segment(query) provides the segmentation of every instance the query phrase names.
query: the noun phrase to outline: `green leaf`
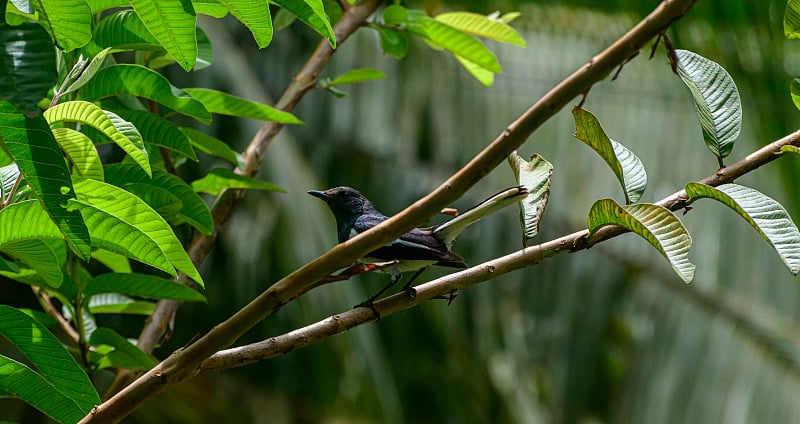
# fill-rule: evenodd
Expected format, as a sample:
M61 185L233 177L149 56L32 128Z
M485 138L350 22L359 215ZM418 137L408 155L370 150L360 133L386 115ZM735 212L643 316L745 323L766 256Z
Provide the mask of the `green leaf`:
M407 54L409 48L407 35L403 32L381 27L378 29L380 37L381 46L384 53L392 56L398 59L403 59Z
M197 56L196 16L190 0L129 0L132 6L147 28L159 42L184 70L189 71L195 64Z
M193 146L202 152L225 159L234 165L243 168L244 164L240 154L232 149L224 142L216 138L191 128L182 127L181 130L190 140Z
M223 18L228 15L228 9L226 6L215 0L193 0L192 2L195 12L199 14L204 14L218 19Z
M331 81L328 85L333 86L356 83L361 82L386 78L386 74L385 74L379 70L371 68L365 68L363 69L357 69L348 71Z
M482 84L487 87L491 86L494 81L494 73L485 69L474 63L458 55L454 55L461 65L475 78Z
M409 13L408 31L409 31L441 46L452 53L458 55L482 68L495 73L501 73L502 70L494 54L480 42L464 32L419 13Z
M254 119L289 124L302 124L302 122L290 113L282 111L266 105L256 102L237 97L227 93L215 90L202 88L188 88L184 90L201 103L209 112L220 114Z
M78 174L85 177L96 179L102 181L104 177L103 169L101 160L93 142L84 134L69 128L57 128L52 131L56 141L69 159L73 163Z
M149 158L142 141L141 135L133 125L112 112L102 110L98 105L85 101L70 101L50 108L45 112L44 116L51 125L60 122L79 122L97 129L119 146L140 166L149 174L151 173Z
M593 204L589 213L588 222L590 243L597 230L607 225L618 225L641 236L667 258L675 272L687 283L691 283L694 276L695 266L688 260L688 255L691 245L691 238L680 220L670 211L662 206L644 203L621 206L610 199L601 199Z
M153 302L143 301L138 301L126 296L114 293L94 295L88 303L88 309L93 314L99 314L103 313L112 314L130 314L143 315L147 316L152 314L155 306Z
M792 153L800 155L800 150L797 146L791 145L785 145L781 147L780 151L783 153Z
M27 117L32 118L40 113L37 104L44 98L55 83L57 78L55 49L49 36L40 25L33 23L26 23L16 27L12 27L6 24L0 24L0 98L9 102L23 112Z
M493 20L486 16L469 12L451 12L438 15L434 18L438 21L465 32L482 37L491 39L498 42L516 45L522 47L526 47L526 42L517 31L502 21Z
M407 24L409 19L409 14L408 9L398 4L393 4L386 7L383 12L383 20L386 25L393 26L397 26Z
M216 196L221 190L231 188L240 188L284 192L285 190L274 184L264 181L240 175L226 169L218 168L211 170L206 176L191 183L193 190L197 192L205 192Z
M65 262L65 257L59 257L48 244L42 240L36 239L23 240L8 242L0 246L0 251L25 263L38 274L47 285L53 288L57 288L61 286L64 277L60 266Z
M106 181L119 187L128 189L135 194L154 189L162 189L175 195L181 201L181 208L172 219L173 223L177 224L187 222L203 234L210 235L213 230L213 220L203 200L182 179L163 170L155 169L151 179L134 165L124 164L111 164L106 166ZM140 188L131 189L130 184L138 184ZM149 199L142 197L145 201Z
M79 213L67 210L62 206L75 196L64 157L45 119L40 115L33 119L27 119L8 102L0 101L0 139L15 159L30 187L42 203L45 209L61 231L73 251L81 258L88 261L90 256L90 241L89 232Z
M129 6L129 0L86 0L87 4L90 6L91 12L94 15L109 9L114 8Z
M627 204L638 201L646 188L647 184L647 176L643 165L637 156L621 144L608 138L596 117L587 110L576 107L573 110L573 115L576 126L576 132L575 137L589 146L599 154L612 170L622 186Z
M27 366L8 357L0 355L0 397L14 397L22 400L57 422L67 422L74 423L79 421L86 415L77 404L57 387Z
M154 71L140 65L122 64L101 69L87 84L78 91L78 96L83 99L93 101L112 96L130 95L145 98L156 102L178 112L196 119L206 124L211 123L211 116L202 104L180 89L171 85L165 77Z
M115 273L110 273L96 276L88 282L84 290L84 295L91 296L106 293L114 293L151 299L167 299L185 301L194 301L205 302L206 300L204 296L191 288L176 282L145 274Z
M143 141L146 143L162 147L186 157L196 162L198 159L189 139L177 126L168 120L160 116L146 111L125 109L116 111L120 117L132 123L140 131Z
M167 222L142 200L126 191L109 184L85 178L74 176L73 182L78 198L69 202L68 208L80 210L92 232L92 238L98 246L124 255L161 269L174 276L175 272L172 267L183 273L202 286L202 279ZM169 264L164 264L163 257L168 258ZM110 176L109 170L106 170L106 179Z
M9 306L0 305L0 333L27 357L36 368L40 376L54 387L56 391L72 401L80 412L86 414L96 405L100 404L100 399L86 374L76 362L67 350L63 348L59 340L55 337L40 323L23 313ZM47 403L49 409L54 410L63 408L72 414L74 410L66 405L58 406L59 402L55 399L40 399L42 403ZM8 390L13 387L20 390L16 385L7 386L10 378L6 373L0 373L4 376L0 385L3 389ZM55 391L49 393L55 396Z
M164 48L147 28L139 16L132 9L125 9L112 13L105 17L97 24L91 44L86 49L91 53L95 50L99 50L105 48L111 48L115 50L163 50Z
M797 275L800 270L800 232L788 213L780 203L754 189L735 184L724 184L715 188L704 184L696 183L687 183L685 190L691 201L701 198L710 198L716 200L732 209L744 219L774 248L792 274Z
M5 199L10 196L20 174L19 169L15 163L10 164L5 166L0 167L0 198Z
M322 0L274 0L275 4L288 11L328 40L331 46L335 48L337 41L328 17L325 12Z
M100 346L105 345L113 347L113 350L105 354L97 363L98 369L114 367L137 370L147 370L152 368L159 363L155 358L139 349L126 339L114 331L108 328L101 327L94 331L89 341L92 346Z
M796 0L788 0L785 11L784 22L783 20L784 28L784 33L787 38L791 39L800 38L800 1Z
M678 60L678 75L691 91L702 130L704 140L708 148L717 156L721 168L722 159L729 155L741 131L742 111L741 102L737 88L732 78L720 65L701 56L685 50L675 50Z
M128 258L122 255L103 249L97 249L92 252L92 258L103 264L113 272L118 273L130 273L132 270Z
M232 15L246 26L251 32L259 48L265 48L270 44L273 35L273 31L268 2L261 0L221 0L221 3L225 5Z
M68 52L87 44L92 36L92 18L90 8L84 0L69 0L47 1L40 0L31 2L38 17L38 21L52 36L55 43L64 51Z
M523 226L524 232L523 244L527 245L528 240L538 234L540 222L544 213L549 197L551 176L554 170L550 163L537 154L532 155L530 162L526 161L515 151L508 158L508 162L514 173L517 183L528 190L529 194L519 202L520 214L520 220Z
M111 48L106 48L95 54L91 60L83 69L79 76L59 92L61 96L71 93L77 90L88 82L104 64L106 58L111 52Z

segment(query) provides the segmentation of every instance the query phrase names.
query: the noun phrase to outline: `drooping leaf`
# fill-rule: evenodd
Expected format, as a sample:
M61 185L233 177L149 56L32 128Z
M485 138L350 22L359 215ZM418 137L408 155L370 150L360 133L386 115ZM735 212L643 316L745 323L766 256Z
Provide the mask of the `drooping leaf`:
M279 110L267 105L234 96L230 94L216 90L201 88L188 88L184 90L201 103L209 112L220 114L288 124L302 124L302 122L290 113Z
M220 2L226 6L228 11L248 28L251 32L259 48L265 48L270 44L273 35L273 31L268 2L257 0L220 0Z
M51 35L56 44L64 51L69 52L88 43L92 35L92 18L88 4L83 0L60 0L58 1L36 1L32 2L34 10L38 16L38 21Z
M754 189L735 184L724 184L717 187L713 187L698 183L687 183L685 190L691 201L701 198L710 198L716 200L732 209L744 219L774 248L792 274L797 275L800 270L800 232L788 213L780 203Z
M204 14L219 19L224 18L228 13L228 8L216 0L191 0L196 13L200 14Z
M498 42L516 45L522 47L526 47L526 43L516 30L500 20L493 20L486 16L469 12L449 12L437 15L435 19L457 29L471 34L490 39Z
M487 87L491 86L494 81L494 73L483 68L473 62L466 59L459 55L454 55L461 65L475 78L482 84Z
M63 276L61 265L65 262L65 257L58 257L56 252L43 240L39 239L28 239L8 242L0 246L0 251L25 263L39 275L48 287L57 288L62 284Z
M139 131L144 142L165 148L188 158L196 162L198 159L189 139L177 126L168 120L160 116L146 111L125 109L117 111L118 115L122 118L132 123Z
M206 124L211 123L211 116L202 104L180 89L171 85L165 77L154 71L142 66L127 64L120 64L101 69L87 84L78 91L78 96L83 99L94 101L113 96L128 95L150 99L177 112L191 117Z
M331 46L335 48L337 41L329 19L325 11L322 0L274 0L275 4L288 11L328 40Z
M464 32L429 17L423 13L409 13L409 18L407 30L439 45L454 54L458 55L482 68L495 73L501 73L502 70L494 54L480 42Z
M589 146L600 155L613 171L622 186L627 203L637 202L646 188L647 182L647 176L643 165L635 154L619 143L609 138L605 133L601 125L595 116L584 109L576 107L573 111L573 115L576 126L576 132L575 137Z
M142 370L147 370L152 368L159 363L155 358L139 349L126 339L111 329L102 327L94 331L89 341L92 346L98 347L102 345L110 346L114 349L101 357L97 363L98 369L113 367L117 367L125 369Z
M93 103L85 101L69 101L50 108L43 114L51 125L58 122L79 122L97 129L119 146L143 169L149 174L151 173L149 158L142 141L141 135L133 125L112 112L103 110Z
M286 191L274 184L237 174L229 170L220 168L216 168L211 170L206 176L191 183L193 190L197 192L205 192L216 196L221 190L229 188L241 188L271 191L285 192Z
M684 50L675 50L678 60L678 73L683 82L690 89L703 133L704 140L708 148L716 155L721 167L723 158L729 155L741 131L742 111L741 102L737 88L732 78L720 65L697 54Z
M147 28L135 11L128 9L124 9L115 12L104 17L96 26L92 43L87 48L91 54L95 50L99 50L105 48L112 48L116 50L158 50L165 49Z
M198 51L196 61L192 71L197 71L206 68L212 64L213 60L213 49L210 41L204 31L200 27L196 28L197 46ZM155 54L149 57L147 64L148 67L152 69L159 69L175 63L175 59L165 51L162 51L162 54Z
M72 401L79 411L85 415L96 405L100 403L99 397L87 375L75 361L69 352L63 348L59 340L54 336L40 323L12 307L0 304L0 333L27 357L36 368L38 375L51 384L61 394ZM70 416L74 413L71 407L66 405L60 406L53 404L56 400L39 399L48 404L48 409L69 411ZM0 384L3 389L7 390L15 385L7 386L4 383L10 383L8 376L1 380Z
M177 196L181 203L181 208L175 215L172 222L176 224L187 222L203 234L210 235L213 230L213 220L203 200L182 179L163 170L155 169L151 179L139 169L132 165L126 164L108 164L106 168L106 181L119 187L128 189L135 194L156 188L165 190ZM131 190L130 184L140 184L142 190L136 189Z
M111 314L120 314L151 315L153 312L155 304L153 302L137 300L117 293L106 293L96 295L90 298L88 305L88 310L93 314L100 314L104 313Z
M385 74L379 70L372 68L365 68L363 69L356 69L348 71L329 82L328 85L333 86L356 83L361 82L386 78L386 74Z
M687 283L691 283L694 276L695 266L688 260L688 255L691 245L691 238L680 220L670 211L662 206L643 203L621 206L610 199L601 199L594 203L590 210L588 220L589 236L590 244L594 234L601 228L607 225L618 225L642 237L668 259L674 271Z
M105 293L114 293L151 299L167 299L185 301L193 301L206 302L205 297L196 291L182 284L150 275L125 273L110 273L96 276L87 283L84 292L87 296L92 296Z
M84 134L69 128L57 128L53 130L53 134L58 144L73 164L77 173L82 176L95 179L102 181L104 177L103 169L101 160L93 142Z
M103 249L97 249L92 252L92 258L109 268L112 272L119 273L130 273L132 270L128 258L122 255Z
M244 164L240 154L232 149L224 142L216 138L191 128L182 127L181 130L190 140L193 146L202 152L225 159L234 165L243 168Z
M386 25L391 26L399 26L408 23L409 17L409 10L399 4L395 3L388 6L383 10L383 20Z
M197 57L196 16L190 0L130 0L135 11L147 28L159 42L184 70L189 71L194 65Z
M550 163L537 154L532 155L530 162L526 161L514 151L508 158L508 162L514 173L517 183L528 190L529 194L519 202L520 212L520 220L524 230L523 244L527 245L528 240L538 234L539 226L549 198L550 190L550 180L554 169Z
M40 25L33 23L27 23L14 27L1 23L0 28L0 98L11 103L28 117L32 118L39 114L38 102L44 98L55 83L57 78L55 49L49 35Z
M403 32L381 27L378 29L380 37L381 47L384 53L399 59L403 59L407 54L409 48L407 35Z
M800 38L800 1L796 0L788 0L785 11L783 25L784 23L784 33L787 38L791 39Z
M8 102L0 101L0 139L15 159L30 187L42 203L45 209L61 231L72 250L81 258L88 261L90 256L90 241L89 232L79 213L67 210L63 207L70 199L74 199L75 195L64 158L45 119L40 115L32 119L27 119Z
M175 272L172 267L182 272L202 286L202 279L167 222L149 206L137 197L113 185L85 178L74 176L73 182L78 198L69 202L68 208L80 210L92 232L92 239L99 246L154 266L174 276ZM106 169L106 179L111 175ZM165 267L164 256L169 262Z
M0 397L17 397L57 422L69 422L74 423L81 420L85 414L74 400L70 398L52 383L27 366L6 356L0 355Z

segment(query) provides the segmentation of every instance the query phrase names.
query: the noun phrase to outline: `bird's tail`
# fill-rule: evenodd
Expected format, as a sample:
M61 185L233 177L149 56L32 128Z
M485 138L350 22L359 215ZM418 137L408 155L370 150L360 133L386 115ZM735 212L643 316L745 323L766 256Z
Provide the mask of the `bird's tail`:
M521 200L528 195L527 189L523 186L516 186L504 190L490 197L482 202L460 214L451 220L444 223L435 228L434 232L438 237L442 239L449 248L455 238L468 226L486 216L505 207Z

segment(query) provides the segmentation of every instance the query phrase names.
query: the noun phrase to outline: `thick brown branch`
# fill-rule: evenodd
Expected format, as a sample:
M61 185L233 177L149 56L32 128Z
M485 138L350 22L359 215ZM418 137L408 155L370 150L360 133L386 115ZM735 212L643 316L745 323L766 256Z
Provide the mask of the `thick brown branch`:
M580 251L589 247L585 240L589 230L582 230L539 245L530 247L441 278L416 286L417 295L413 300L404 293L399 293L380 300L375 305L382 317L396 312L414 307L423 301L440 297L458 289L495 278L499 275L521 268L534 265L560 253ZM328 337L338 334L360 325L374 322L373 312L365 308L358 308L327 318L321 321L263 341L218 352L202 363L200 373L245 365L281 355ZM714 173L700 181L705 184L715 186L730 182L778 157L781 146L789 144L800 146L800 130L768 145L730 166ZM686 199L685 191L681 190L657 203L674 211L683 209ZM608 227L599 234L598 242L610 239L624 232L620 227Z

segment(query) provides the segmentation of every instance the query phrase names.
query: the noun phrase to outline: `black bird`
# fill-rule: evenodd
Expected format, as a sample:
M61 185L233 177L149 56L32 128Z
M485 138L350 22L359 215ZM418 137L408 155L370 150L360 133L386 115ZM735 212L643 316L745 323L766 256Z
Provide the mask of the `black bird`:
M523 186L516 186L502 191L446 222L435 226L424 228L415 228L402 235L398 239L367 254L361 261L371 263L398 260L397 264L386 269L393 274L391 283L364 302L356 306L368 307L375 311L373 303L380 295L399 281L403 272L410 271L417 271L402 289L408 290L415 278L419 276L424 269L431 265L459 268L467 267L462 257L450 250L453 241L466 227L487 215L518 201L527 196L528 192ZM336 218L338 238L339 242L343 242L385 221L388 217L379 212L369 200L355 189L348 187L336 187L323 191L311 190L307 193L324 200Z

